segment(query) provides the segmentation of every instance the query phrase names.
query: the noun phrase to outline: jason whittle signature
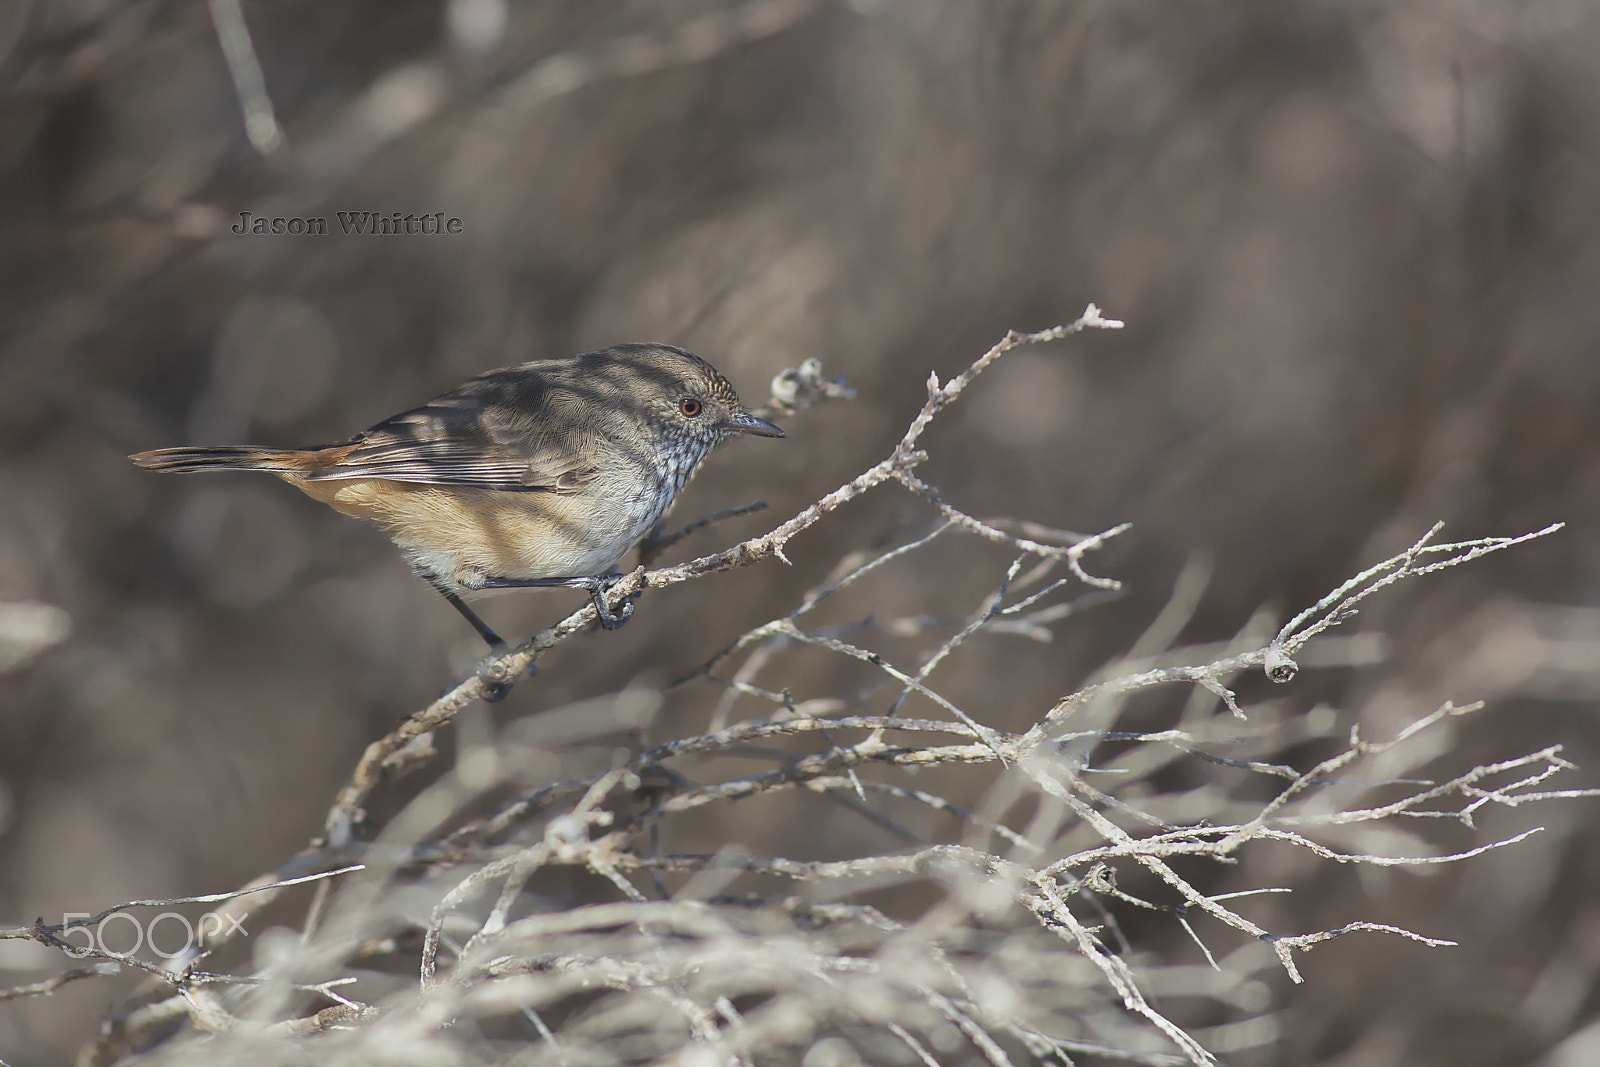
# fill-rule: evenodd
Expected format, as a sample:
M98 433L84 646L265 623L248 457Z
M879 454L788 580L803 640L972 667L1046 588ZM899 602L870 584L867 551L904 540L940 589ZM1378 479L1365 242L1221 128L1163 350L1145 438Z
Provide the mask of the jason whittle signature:
M353 236L412 236L459 235L464 232L463 219L440 212L417 214L388 213L365 211L340 211L335 214L340 233ZM241 236L327 236L332 232L327 217L267 216L243 210L230 230L233 234Z

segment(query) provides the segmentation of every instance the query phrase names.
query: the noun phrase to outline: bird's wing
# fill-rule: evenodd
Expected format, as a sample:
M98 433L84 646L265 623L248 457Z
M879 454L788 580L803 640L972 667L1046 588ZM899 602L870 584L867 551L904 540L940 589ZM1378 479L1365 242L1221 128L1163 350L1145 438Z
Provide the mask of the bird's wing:
M422 406L389 418L342 445L325 450L331 462L307 475L308 480L344 480L373 478L414 483L467 486L508 491L572 492L585 486L597 473L595 444L563 409L568 406L537 381L498 381L488 376Z

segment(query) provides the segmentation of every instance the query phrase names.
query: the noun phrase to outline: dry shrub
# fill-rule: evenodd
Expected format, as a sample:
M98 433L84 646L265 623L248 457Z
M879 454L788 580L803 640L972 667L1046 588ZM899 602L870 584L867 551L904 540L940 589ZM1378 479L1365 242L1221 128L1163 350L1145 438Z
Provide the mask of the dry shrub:
M1014 733L987 724L1008 698L1004 676L961 704L939 690L937 671L988 641L1050 641L1117 590L1083 563L1123 527L1089 537L1014 519L978 519L948 504L916 474L923 431L981 372L1011 349L1119 325L1091 307L1070 327L1008 336L951 381L929 380L927 401L888 457L764 535L680 565L634 571L613 596L782 559L788 542L862 493L898 486L923 503L921 525L847 554L796 604L746 633L672 689L705 732L649 744L665 693L642 685L497 726L479 713L550 649L594 629L588 606L481 669L367 749L311 845L238 893L128 903L73 922L0 930L94 961L0 996L30 996L129 966L149 972L141 991L110 1015L80 1063L107 1064L141 1050L147 1063L496 1064L1205 1063L1278 1037L1268 971L1302 982L1301 955L1335 937L1401 937L1435 948L1452 942L1349 914L1334 928L1306 931L1275 926L1269 895L1291 892L1240 861L1259 852L1290 851L1285 882L1334 865L1409 867L1454 863L1522 841L1536 829L1452 846L1441 823L1473 830L1480 812L1593 792L1545 787L1567 765L1556 745L1468 766L1451 750L1452 723L1482 706L1413 707L1392 737L1365 738L1324 707L1296 713L1270 698L1242 707L1233 688L1252 671L1291 687L1304 666L1362 664L1372 642L1332 632L1387 587L1551 533L1435 544L1438 527L1273 629L1254 617L1223 647L1171 648L1204 587L1187 574L1138 644ZM162 964L74 941L115 911L220 903L194 950ZM1006 550L976 604L948 596L943 614L886 615L877 583L898 570L937 585L933 546L957 540L968 567L989 567L986 545ZM379 787L437 762L434 731L459 725L454 765L377 819L366 811ZM846 391L813 364L779 376L765 414L777 417ZM793 824L817 800L851 813L863 827L822 857ZM1177 721L1147 729L1141 695L1178 688ZM263 922L309 882L310 900ZM843 661L844 671L818 671L817 656Z

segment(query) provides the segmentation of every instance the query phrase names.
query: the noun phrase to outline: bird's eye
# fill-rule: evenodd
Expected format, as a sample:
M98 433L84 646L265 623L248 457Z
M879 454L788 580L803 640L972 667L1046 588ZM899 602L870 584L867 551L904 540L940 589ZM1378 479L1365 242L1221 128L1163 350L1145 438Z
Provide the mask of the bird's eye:
M680 400L679 407L681 414L688 418L696 418L702 413L703 409L701 401L693 397L685 397Z

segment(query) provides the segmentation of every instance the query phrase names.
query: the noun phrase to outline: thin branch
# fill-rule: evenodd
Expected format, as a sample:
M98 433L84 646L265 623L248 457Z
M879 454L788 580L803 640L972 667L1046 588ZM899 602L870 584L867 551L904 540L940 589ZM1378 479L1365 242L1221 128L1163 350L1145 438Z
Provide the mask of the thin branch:
M110 976L120 973L120 965L110 962L103 962L91 966L70 969L44 980L29 984L0 989L0 1002L30 997L47 995L67 984L88 977Z
M284 140L239 0L208 0L211 15L243 115L247 138L258 153L270 157L285 146Z

